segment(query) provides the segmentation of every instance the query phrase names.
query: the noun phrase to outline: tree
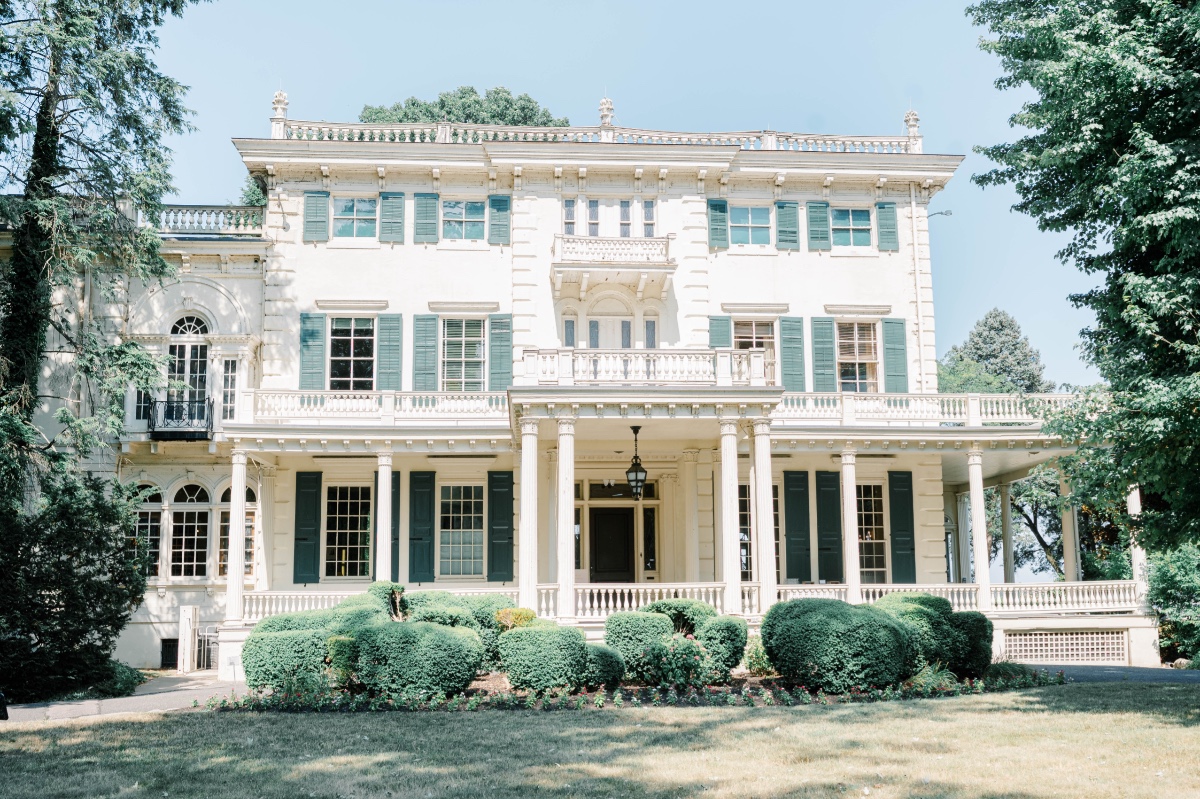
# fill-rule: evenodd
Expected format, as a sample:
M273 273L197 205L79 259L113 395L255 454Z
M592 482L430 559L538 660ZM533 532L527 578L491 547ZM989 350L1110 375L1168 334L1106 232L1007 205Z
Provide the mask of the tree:
M426 101L413 97L389 106L364 106L359 118L359 122L370 123L451 122L524 126L564 127L570 124L567 118L557 118L526 93L514 97L508 88L498 87L487 90L482 97L473 86L461 86L453 91L441 92L435 101Z
M0 8L0 169L7 184L19 191L0 197L0 214L13 230L11 255L0 269L0 530L4 531L0 570L7 578L0 636L0 651L18 659L0 665L0 687L16 696L31 696L31 686L81 685L102 677L115 637L144 591L137 554L126 545L135 529L129 489L111 480L88 476L98 450L121 428L124 395L130 383L149 390L159 381L158 363L135 344L121 341L109 320L93 318L92 308L119 297L131 280L153 281L170 273L154 230L138 223L139 218L157 219L170 184L168 151L163 138L187 130L182 85L159 72L151 57L157 44L156 31L168 15L180 15L193 0L6 0ZM35 427L35 413L43 402L56 410L57 431ZM42 380L42 368L49 361L51 380Z
M1168 552L1151 554L1149 573L1149 602L1158 610L1161 619L1160 638L1167 660L1180 656L1195 659L1200 658L1200 546L1186 544Z
M1013 391L1033 393L1054 391L1055 382L1045 380L1039 352L1033 348L1014 317L998 308L993 308L978 321L963 344L951 347L941 363L951 381L965 380L967 384L981 387L952 390L994 393ZM944 371L939 368L939 382ZM953 389L941 388L948 392Z
M1098 278L1100 286L1071 300L1095 313L1095 324L1083 332L1085 355L1108 385L1088 390L1072 411L1050 420L1046 429L1078 444L1075 454L1062 460L1074 487L1148 548L1166 551L1200 539L1200 495L1189 476L1200 472L1200 237L1200 38L1200 15L1193 4L1161 0L985 0L967 10L973 21L991 31L980 47L1000 57L1004 75L995 83L999 89L1028 88L1033 95L1009 121L1023 132L1015 141L977 149L998 165L974 179L981 186L1012 184L1020 198L1014 209L1034 217L1041 229L1070 234L1059 260ZM1132 520L1125 512L1125 497L1132 483L1142 486L1142 516Z
M265 206L268 200L262 186L254 176L247 175L242 188L238 204L245 206Z

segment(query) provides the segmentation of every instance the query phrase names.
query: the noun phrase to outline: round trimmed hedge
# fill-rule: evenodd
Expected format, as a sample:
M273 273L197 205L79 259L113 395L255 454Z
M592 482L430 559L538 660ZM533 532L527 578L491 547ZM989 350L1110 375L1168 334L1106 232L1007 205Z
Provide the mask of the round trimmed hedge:
M950 668L960 679L967 678L977 679L983 677L992 663L994 626L990 620L981 613L973 611L962 611L951 614L951 624L963 637L965 641L961 657L957 662L950 664Z
M292 629L275 632L255 633L248 637L242 648L242 662L247 684L250 688L268 688L277 691L296 686L309 686L323 678L327 653L326 634L321 630Z
M498 644L501 666L514 687L532 690L543 690L560 687L577 687L587 681L588 651L582 631L576 628L556 626L530 626L511 630L500 635Z
M748 640L748 625L744 619L732 616L714 616L706 621L695 635L708 653L715 667L727 673L738 665L742 660Z
M765 616L761 629L763 646L773 666L781 676L830 693L845 693L854 688L880 687L897 684L912 675L913 661L911 635L908 629L889 614L870 606L852 605L838 600L820 599L800 599L774 605Z
M471 596L459 596L446 591L432 590L411 593L404 596L409 620L421 620L458 626L469 626L477 631L485 648L485 664L496 664L499 657L497 646L498 637L504 629L496 618L497 611L515 607L515 603L507 596L502 594L487 594ZM456 615L452 617L439 615L436 609L453 608L459 609L473 618L474 624L465 624ZM444 619L454 619L452 624Z
M363 684L386 694L412 689L434 693L454 694L465 690L475 677L485 653L477 632L467 627L453 627L423 622L398 622L376 625L359 631L356 638L358 652L357 669L359 678Z
M625 663L628 676L638 680L645 680L648 676L645 671L644 653L649 646L674 633L674 626L670 618L664 614L647 612L632 611L614 613L608 617L605 623L605 644L614 649L621 655Z
M457 606L432 604L421 607L410 613L408 620L412 622L425 622L452 627L465 627L479 631L479 625L471 611L466 608Z
M950 602L946 599L922 592L893 592L880 598L872 606L891 615L908 628L911 635L915 657L923 658L926 663L953 670L953 664L961 662L966 646L966 639L954 626L951 621L953 611Z
M597 688L602 686L615 687L619 685L626 671L626 666L621 654L609 646L588 642L587 647L587 664L585 678L585 685L589 688Z
M717 616L716 610L706 603L691 599L667 599L654 602L640 608L641 612L658 613L666 615L671 619L676 632L692 635L709 620Z

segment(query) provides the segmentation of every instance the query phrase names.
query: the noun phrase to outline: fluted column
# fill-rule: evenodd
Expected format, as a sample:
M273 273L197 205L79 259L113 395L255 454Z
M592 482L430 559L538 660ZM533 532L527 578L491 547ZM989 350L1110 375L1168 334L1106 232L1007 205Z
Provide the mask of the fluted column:
M395 576L391 574L392 548L391 530L392 526L392 472L392 452L378 452L377 457L377 482L375 548L376 565L375 572L377 581L393 581Z
M753 539L757 542L758 560L758 575L760 587L760 611L764 614L777 599L777 587L773 496L770 433L771 423L769 419L757 419L752 422L755 472L756 511L753 517L754 524Z
M841 478L844 578L847 589L847 602L854 604L862 603L859 536L857 521L856 464L856 450L847 447L841 454Z
M1011 509L1010 484L1004 483L999 486L999 492L1001 507L1001 523L1004 578L1005 583L1015 583L1014 549L1011 526Z
M1148 597L1148 562L1145 550L1137 544L1131 533L1130 546L1131 570L1135 586L1135 594L1140 611L1146 613L1150 612ZM1141 513L1141 504L1140 491L1138 485L1132 485L1127 500L1127 511L1130 517L1137 519Z
M574 471L575 419L558 419L557 541L558 583L558 617L560 621L571 622L575 616L574 521Z
M518 543L518 606L537 610L537 561L538 499L537 495L538 463L538 443L539 423L537 419L525 418L520 420L521 448Z
M241 622L243 610L245 529L246 523L247 451L238 449L232 452L232 464L228 540L228 549L226 558L227 570L227 585L225 621L230 622Z
M969 450L968 455L968 477L971 513L972 545L974 552L974 579L978 592L978 606L981 611L991 610L990 557L990 545L986 523L986 511L982 464L983 454L981 450Z
M699 531L697 469L698 450L683 450L682 456L680 489L682 496L682 510L684 545L684 578L686 582L697 582L699 578Z
M1069 501L1062 509L1061 520L1063 552L1063 568L1065 581L1080 581L1080 569L1079 546L1075 508ZM1069 485L1064 477L1060 481L1060 497L1069 498L1070 494Z
M723 418L720 422L721 502L720 558L721 566L721 578L724 584L724 609L726 614L741 614L741 576L739 556L738 489L737 443L738 425L735 420Z

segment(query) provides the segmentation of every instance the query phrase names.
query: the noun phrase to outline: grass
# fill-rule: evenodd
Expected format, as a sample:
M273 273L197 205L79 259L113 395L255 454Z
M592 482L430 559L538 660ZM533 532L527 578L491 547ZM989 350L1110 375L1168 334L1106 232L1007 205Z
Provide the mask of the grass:
M198 712L0 725L0 797L167 796L171 799L223 797L505 797L546 796L755 797L865 795L890 799L937 798L999 799L1200 796L1200 686L1163 684L1072 684L1017 692L965 696L951 699L792 708L634 708L548 712L408 713L309 715Z

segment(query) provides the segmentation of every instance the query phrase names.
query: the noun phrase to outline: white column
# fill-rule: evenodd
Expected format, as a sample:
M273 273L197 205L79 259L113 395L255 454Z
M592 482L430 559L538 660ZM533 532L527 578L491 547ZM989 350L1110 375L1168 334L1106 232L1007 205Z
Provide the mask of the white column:
M698 450L683 450L682 456L680 490L682 494L682 511L684 546L684 581L696 583L699 579L699 533L697 467Z
M572 622L575 616L574 521L574 448L575 420L571 418L558 420L557 552L558 574L558 617L561 622Z
M1010 484L1004 483L999 486L999 491L1001 507L1002 543L1003 555L1004 583L1015 583L1015 575L1014 552L1011 525L1011 509Z
M1135 592L1140 612L1149 613L1148 592L1148 565L1146 551L1137 544L1131 533L1130 552L1132 577L1135 584ZM1131 518L1136 519L1141 515L1141 504L1140 491L1137 485L1132 485L1127 500L1127 512Z
M720 482L721 504L720 552L721 578L724 584L724 610L726 614L741 615L741 582L739 550L738 492L737 438L738 434L737 421L722 419L720 423L720 461L721 469Z
M758 558L758 574L760 587L759 610L764 614L777 599L777 585L774 537L774 524L770 433L771 423L769 419L757 419L752 422L754 452L756 503L753 537L757 542Z
M392 548L391 530L392 526L392 494L391 490L392 478L392 452L378 452L377 457L377 489L376 508L375 553L376 565L375 572L377 581L393 581L394 577L391 572Z
M243 614L244 562L246 514L247 452L239 449L232 452L232 475L230 499L228 549L226 560L227 568L227 582L225 622L240 622Z
M524 418L520 421L521 443L521 459L518 540L518 605L522 607L537 610L537 588L538 576L537 565L538 499L537 495L538 465L538 441L539 423L537 419Z
M1064 581L1080 581L1079 548L1074 505L1068 504L1062 510L1062 533ZM1071 493L1067 482L1064 477L1060 482L1060 496L1067 498Z
M841 479L844 580L847 587L847 602L854 604L861 604L861 578L859 548L859 535L857 523L856 464L856 451L848 448L841 452Z
M969 532L971 519L968 494L959 494L957 498L957 510L956 549L959 583L971 583L971 552Z
M986 510L982 463L983 454L981 450L970 450L968 454L968 475L971 513L972 545L974 552L974 581L977 586L979 611L991 610L990 551L986 521Z

